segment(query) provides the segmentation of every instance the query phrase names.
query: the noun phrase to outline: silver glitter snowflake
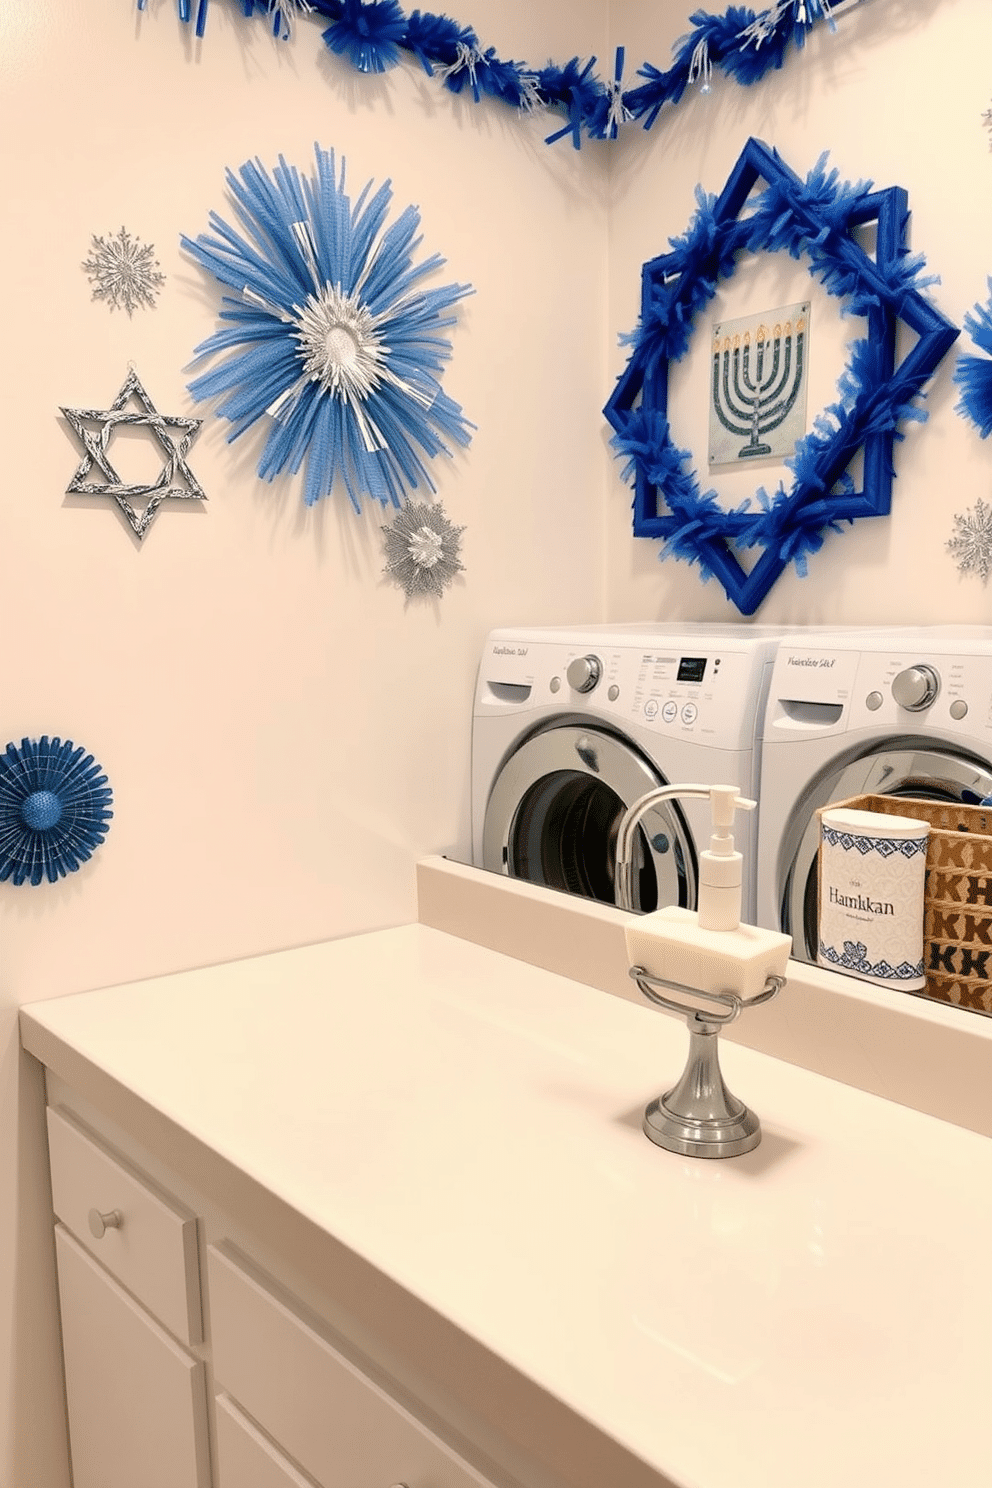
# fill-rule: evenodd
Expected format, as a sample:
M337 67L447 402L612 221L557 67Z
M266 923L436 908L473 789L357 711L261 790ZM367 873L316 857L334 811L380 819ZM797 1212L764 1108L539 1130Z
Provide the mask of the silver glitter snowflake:
M387 562L382 572L392 578L404 589L407 598L431 595L441 598L457 573L464 570L459 558L461 534L465 528L452 526L440 504L410 503L406 505L392 523L383 528Z
M954 556L960 575L977 575L985 584L992 570L992 508L982 500L978 499L973 510L954 516L956 531L946 544L947 550Z
M122 227L116 235L106 238L94 234L91 244L91 254L81 265L94 285L92 299L105 301L111 309L124 308L130 318L135 308L154 308L158 293L166 278L159 270L152 245L142 244Z

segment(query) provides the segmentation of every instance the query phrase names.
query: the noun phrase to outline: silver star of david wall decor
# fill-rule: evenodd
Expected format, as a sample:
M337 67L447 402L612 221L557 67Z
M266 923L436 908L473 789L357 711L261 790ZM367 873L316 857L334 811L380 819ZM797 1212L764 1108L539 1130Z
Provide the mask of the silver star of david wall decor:
M116 502L139 541L143 539L164 500L207 500L206 496L185 460L203 420L158 414L135 371L130 369L111 407L103 410L60 408L85 455L66 489L67 494L111 497ZM122 480L111 462L110 449L116 431L127 429L147 429L164 456L161 472L153 482L127 483ZM142 497L149 497L140 514L132 502ZM92 479L95 470L103 479Z

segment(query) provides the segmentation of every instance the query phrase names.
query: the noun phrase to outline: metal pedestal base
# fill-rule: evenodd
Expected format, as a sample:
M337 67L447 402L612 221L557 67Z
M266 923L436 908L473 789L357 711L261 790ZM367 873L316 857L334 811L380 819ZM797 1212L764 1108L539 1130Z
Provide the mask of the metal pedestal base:
M718 1039L719 1029L735 1019L743 1009L771 999L784 984L784 978L770 975L762 992L747 1001L732 993L708 994L654 977L637 965L629 973L653 1004L686 1017L691 1036L687 1063L676 1086L647 1105L642 1128L650 1140L665 1149L684 1156L711 1158L735 1157L756 1148L762 1139L759 1117L726 1089L719 1064ZM677 1001L664 993L676 993L683 1001ZM698 1003L714 1005L706 1011Z
M675 1087L649 1104L644 1115L643 1130L652 1141L665 1149L687 1156L720 1158L740 1155L757 1146L762 1138L759 1117L726 1089L719 1066L717 1031L704 1032L690 1026L690 1052L683 1076Z

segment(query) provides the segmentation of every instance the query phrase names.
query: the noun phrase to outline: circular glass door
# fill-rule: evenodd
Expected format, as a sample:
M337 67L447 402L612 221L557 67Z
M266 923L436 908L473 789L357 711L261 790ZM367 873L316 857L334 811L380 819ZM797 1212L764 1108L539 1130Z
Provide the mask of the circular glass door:
M781 891L779 896L781 929L793 936L793 958L815 964L818 938L818 887L819 807L864 794L898 796L975 804L992 792L992 767L984 759L944 750L931 741L901 738L886 745L874 745L871 753L837 764L811 784L789 823L779 853Z
M608 903L615 903L616 837L626 809L646 793L668 783L627 740L596 727L562 723L531 736L507 760L495 780L487 806L483 837L483 867L551 888ZM696 859L689 830L676 802L664 802L647 814L637 830L634 853L634 906L644 913L669 904L696 907Z

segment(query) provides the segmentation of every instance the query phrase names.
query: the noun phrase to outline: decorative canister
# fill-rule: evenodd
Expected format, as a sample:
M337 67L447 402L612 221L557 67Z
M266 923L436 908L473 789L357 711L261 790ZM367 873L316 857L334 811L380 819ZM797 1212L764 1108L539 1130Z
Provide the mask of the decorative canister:
M924 985L924 889L929 824L915 818L842 808L826 808L820 811L818 963L888 986L906 990L921 990Z

